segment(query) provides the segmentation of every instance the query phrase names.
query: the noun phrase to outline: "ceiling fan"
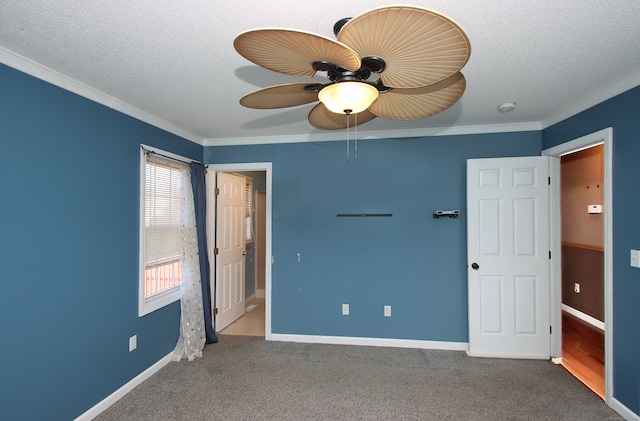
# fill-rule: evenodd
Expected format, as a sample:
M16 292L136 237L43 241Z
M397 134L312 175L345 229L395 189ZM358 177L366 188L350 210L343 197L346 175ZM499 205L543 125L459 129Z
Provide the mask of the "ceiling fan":
M263 68L293 76L313 77L317 72L326 72L329 81L325 83L295 83L273 86L258 90L243 97L239 102L245 107L259 109L273 109L297 106L321 100L310 112L308 118L311 125L319 129L335 130L365 123L377 117L399 120L410 120L428 117L444 111L458 101L466 88L466 80L460 71L470 57L470 43L464 31L456 22L441 14L424 8L409 6L389 6L371 10L352 18L341 19L333 26L337 41L320 35L298 30L270 28L245 31L235 38L234 47L239 54Z

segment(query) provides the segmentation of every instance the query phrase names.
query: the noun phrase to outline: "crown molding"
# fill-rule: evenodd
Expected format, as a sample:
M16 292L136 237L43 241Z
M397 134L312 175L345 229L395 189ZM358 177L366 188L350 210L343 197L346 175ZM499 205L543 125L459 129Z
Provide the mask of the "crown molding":
M83 97L202 146L221 146L332 141L345 140L344 132L313 133L294 135L221 138L203 138L114 97L21 55L5 47L0 46L0 63L8 66ZM587 97L567 108L561 113L540 122L529 122L501 125L482 125L413 129L384 130L374 132L358 131L358 140L400 138L460 135L529 131L542 130L640 85L640 73L636 73Z
M4 47L0 46L0 63L4 64L15 69L78 95L139 120L202 146L203 138L170 123L90 86L78 81Z
M526 122L522 123L495 125L482 125L426 128L390 130L381 130L373 132L358 131L357 136L358 140L426 137L460 135L495 133L532 131L541 131L541 126L539 122ZM226 138L214 138L204 139L203 143L204 147L213 146L224 146L291 143L317 142L328 141L345 141L345 131L333 131L325 133L316 133L293 135L248 137Z
M613 84L606 87L566 108L560 113L552 117L541 122L542 129L545 129L582 112L594 106L623 93L640 85L640 73L636 73Z

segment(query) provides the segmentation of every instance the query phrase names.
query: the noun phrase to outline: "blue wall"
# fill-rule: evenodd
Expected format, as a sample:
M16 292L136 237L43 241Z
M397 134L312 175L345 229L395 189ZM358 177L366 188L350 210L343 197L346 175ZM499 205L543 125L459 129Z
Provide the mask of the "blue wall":
M636 123L639 87L541 132L361 141L359 161L345 163L344 142L332 142L204 148L205 163L273 161L273 320L274 333L333 335L467 342L465 188L465 162L467 158L538 155L541 150L609 126L614 126L614 396L630 409L640 414L640 305L640 272L628 266L629 248L640 249L639 202L633 195L637 191L640 123ZM1 333L0 407L3 419L75 419L172 350L178 335L179 307L176 303L139 319L137 312L138 200L139 143L144 143L195 159L203 156L201 147L0 64L0 175L4 196L0 207ZM433 220L430 214L437 209L462 209L462 218ZM337 213L393 213L392 218L335 218ZM138 334L138 350L128 353L128 337ZM340 303L351 303L351 317L340 317ZM393 305L393 317L382 317L382 305Z
M179 330L179 304L175 303L142 318L138 318L138 280L139 144L144 143L186 156L201 159L202 147L0 64L0 176L3 198L0 207L0 278L2 282L0 313L1 346L0 399L1 418L15 420L70 420L80 415L170 352L175 345ZM128 353L128 337L138 334L138 350Z
M272 333L386 338L462 342L467 342L466 231L465 208L466 158L539 155L541 140L539 131L497 134L359 141L359 160L346 162L345 142L332 142L216 147L205 148L205 163L258 162L273 161L273 252L275 259L272 275ZM438 210L458 209L463 212L459 219L432 219L432 213ZM392 217L362 218L337 218L339 213L391 213ZM341 303L350 303L350 317L341 316ZM392 305L392 318L383 317L383 305ZM301 253L301 262L297 263L297 253Z
M640 86L548 128L543 131L543 150L608 127L613 127L613 239L613 338L614 344L613 367L613 388L615 398L637 414L640 414L640 269L630 267L630 249L640 249L640 225L637 220L640 213L640 200L638 196L640 177L640 116L638 112L640 101Z

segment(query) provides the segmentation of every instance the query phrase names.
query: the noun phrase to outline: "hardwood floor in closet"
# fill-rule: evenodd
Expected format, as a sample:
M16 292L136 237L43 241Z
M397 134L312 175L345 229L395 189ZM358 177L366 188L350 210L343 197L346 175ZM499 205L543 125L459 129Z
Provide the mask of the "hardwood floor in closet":
M585 322L570 314L563 312L562 316L563 332L563 350L562 365L572 374L603 399L605 399L605 380L604 357L604 331L601 330Z

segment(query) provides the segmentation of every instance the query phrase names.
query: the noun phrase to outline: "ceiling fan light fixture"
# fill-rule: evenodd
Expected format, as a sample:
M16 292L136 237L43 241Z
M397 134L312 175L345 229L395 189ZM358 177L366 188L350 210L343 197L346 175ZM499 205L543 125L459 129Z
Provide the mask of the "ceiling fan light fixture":
M366 110L378 96L378 92L377 88L367 83L356 81L344 81L329 85L322 89L318 94L319 99L331 112L339 114L354 114Z

